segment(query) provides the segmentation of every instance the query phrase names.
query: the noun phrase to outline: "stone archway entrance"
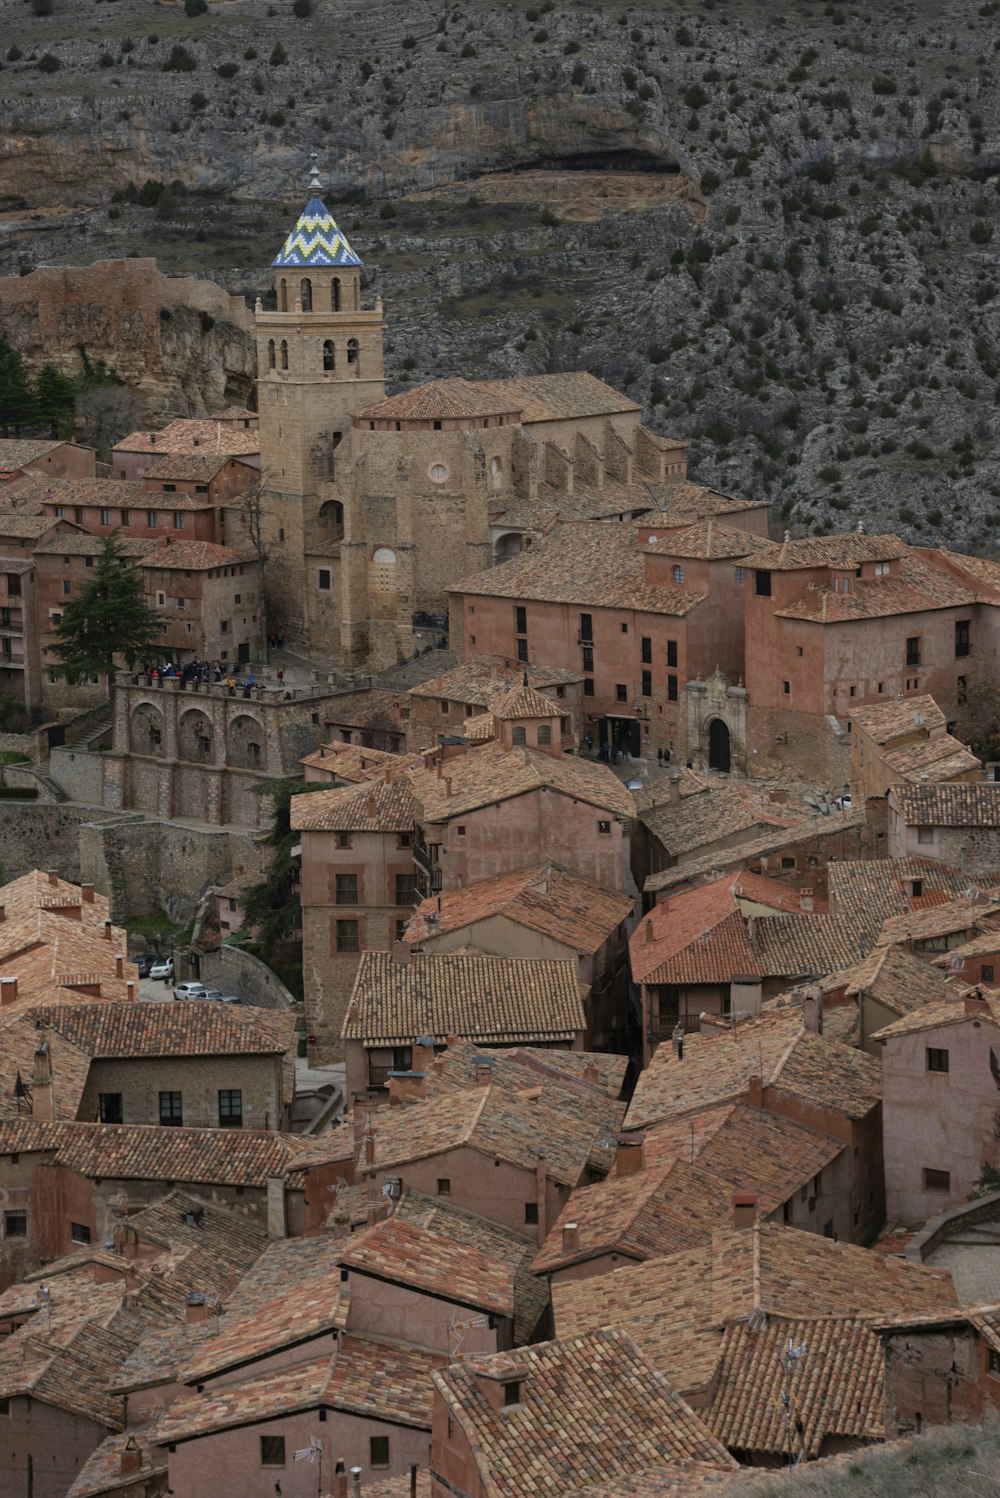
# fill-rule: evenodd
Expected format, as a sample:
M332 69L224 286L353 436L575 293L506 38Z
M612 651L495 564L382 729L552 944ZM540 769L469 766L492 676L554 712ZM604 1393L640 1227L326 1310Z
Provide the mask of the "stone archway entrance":
M709 725L709 749L708 760L710 769L729 774L731 767L731 739L729 727L721 718L714 718Z

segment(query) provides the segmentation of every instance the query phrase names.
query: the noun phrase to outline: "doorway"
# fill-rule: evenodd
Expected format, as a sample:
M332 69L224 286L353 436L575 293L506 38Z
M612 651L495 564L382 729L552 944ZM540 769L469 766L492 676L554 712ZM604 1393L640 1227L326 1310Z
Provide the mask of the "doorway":
M709 769L729 774L731 765L731 742L729 728L723 720L717 718L711 721L709 728Z

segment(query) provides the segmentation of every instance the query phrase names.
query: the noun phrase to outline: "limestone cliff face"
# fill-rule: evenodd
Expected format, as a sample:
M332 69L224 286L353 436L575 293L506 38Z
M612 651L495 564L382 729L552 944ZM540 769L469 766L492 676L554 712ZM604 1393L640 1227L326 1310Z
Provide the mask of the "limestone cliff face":
M245 404L253 386L253 352L248 333L250 318L242 298L230 296L210 282L163 276L150 258L99 262L86 267L43 267L24 277L0 279L0 324L33 369L48 361L77 378L86 358L93 365L103 358L137 393L148 421L164 420L181 412L200 416L229 404Z
M51 260L75 265L116 253L156 253L161 268L213 275L238 292L267 290L267 267L303 197L311 150L317 151L327 196L365 259L370 292L382 291L391 323L390 382L586 366L644 402L653 428L691 438L691 464L703 479L774 501L776 524L810 531L865 523L896 528L909 538L1000 548L1000 193L1000 0L890 6L704 4L607 6L595 0L477 0L449 9L425 0L316 0L311 20L295 20L290 0L210 0L208 15L187 21L180 4L125 0L92 9L59 0L52 18L34 18L19 0L0 0L5 39L21 50L0 74L0 265L8 274ZM175 339L173 375L153 377L183 407L206 391L201 355L230 360L223 383L243 378L237 347L216 349L176 313L156 357ZM189 193L172 216L110 204L111 192L149 177L182 183ZM61 66L40 72L46 50Z

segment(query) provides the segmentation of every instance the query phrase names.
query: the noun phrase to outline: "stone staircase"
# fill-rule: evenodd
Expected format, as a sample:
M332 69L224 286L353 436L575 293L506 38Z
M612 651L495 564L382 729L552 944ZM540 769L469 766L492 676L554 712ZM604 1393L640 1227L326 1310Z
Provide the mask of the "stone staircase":
M373 686L395 691L405 691L414 686L419 685L453 668L458 662L458 657L453 651L434 648L410 661L391 667L373 679Z

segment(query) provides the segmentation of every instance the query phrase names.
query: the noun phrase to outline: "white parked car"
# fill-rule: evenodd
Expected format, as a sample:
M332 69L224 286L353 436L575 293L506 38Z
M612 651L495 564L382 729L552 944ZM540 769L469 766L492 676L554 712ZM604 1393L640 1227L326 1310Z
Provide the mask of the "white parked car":
M174 974L174 968L173 959L169 957L163 959L159 959L152 964L149 973L150 978L155 979L165 979L172 978Z
M206 997L206 989L202 983L193 981L179 984L174 987L174 996L176 1000L201 999Z

